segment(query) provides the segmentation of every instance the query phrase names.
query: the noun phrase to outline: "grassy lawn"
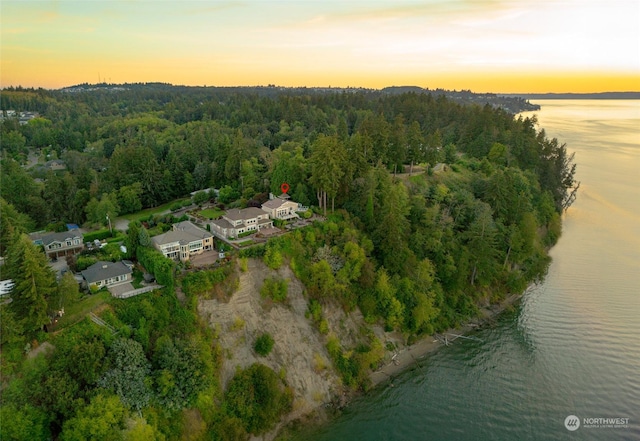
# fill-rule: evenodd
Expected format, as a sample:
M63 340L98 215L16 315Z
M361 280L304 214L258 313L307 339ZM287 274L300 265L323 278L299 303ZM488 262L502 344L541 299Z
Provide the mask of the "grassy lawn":
M139 220L149 217L149 215L156 215L170 210L170 207L177 202L183 202L188 200L190 198L184 198L169 202L160 206L143 210L136 213L132 213L125 215L119 217L130 221Z
M252 244L255 243L253 240L249 240L238 243L237 245L242 248Z
M96 294L85 297L79 301L72 304L65 308L65 315L58 321L56 328L58 330L71 325L80 321L91 312L93 311L103 304L108 302L112 297L108 291L104 291Z
M200 215L211 220L216 219L223 215L224 213L223 211L217 208L209 208L199 211L198 214Z

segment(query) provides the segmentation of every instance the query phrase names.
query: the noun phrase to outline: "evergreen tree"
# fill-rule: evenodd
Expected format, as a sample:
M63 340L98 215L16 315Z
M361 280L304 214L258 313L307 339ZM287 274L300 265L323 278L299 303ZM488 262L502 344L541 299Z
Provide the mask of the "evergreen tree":
M26 215L18 211L12 204L8 203L5 199L0 197L0 255L4 255L4 252L9 244L12 236L16 233L23 233L29 231L33 226L33 221Z
M407 137L407 158L410 162L410 174L413 173L413 166L424 159L424 137L420 125L417 121L413 121L409 127Z
M142 225L137 221L131 221L129 225L126 238L125 239L125 244L127 251L127 258L135 258L137 249L140 243L141 231Z
M10 246L7 253L7 264L6 275L14 281L15 285L11 292L12 303L10 305L12 310L26 332L39 331L49 320L47 313L48 300L56 291L55 275L47 263L46 257L32 242L26 234L20 234Z
M138 242L140 246L145 247L150 247L152 246L152 242L148 232L144 226L140 226L138 233Z
M345 150L338 140L336 136L329 137L321 135L313 145L313 151L310 160L312 173L310 181L317 190L317 194L320 208L324 208L324 212L326 217L327 205L327 197L331 197L332 211L334 210L334 202L340 188L341 182L344 175L346 156Z

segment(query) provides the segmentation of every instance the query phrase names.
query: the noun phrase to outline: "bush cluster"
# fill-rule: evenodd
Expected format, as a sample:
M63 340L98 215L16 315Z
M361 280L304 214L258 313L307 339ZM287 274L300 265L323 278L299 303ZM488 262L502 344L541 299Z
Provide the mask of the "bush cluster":
M272 336L267 333L262 333L256 340L254 344L254 348L255 352L262 356L268 356L272 349L274 344L274 340Z

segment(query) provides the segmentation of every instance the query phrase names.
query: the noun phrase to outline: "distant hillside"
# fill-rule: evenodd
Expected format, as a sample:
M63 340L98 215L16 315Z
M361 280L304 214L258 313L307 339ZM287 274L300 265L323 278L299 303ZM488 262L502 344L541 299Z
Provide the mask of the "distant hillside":
M601 93L554 93L532 94L505 94L500 96L511 98L518 97L529 100L534 99L601 99L606 100L617 99L640 99L640 92L605 92Z
M60 91L71 93L94 92L98 91L109 92L120 92L124 90L140 90L162 92L176 91L187 92L204 92L221 91L241 93L249 92L261 96L277 96L284 93L290 95L313 95L331 93L360 93L390 95L400 95L406 93L429 94L437 96L442 95L460 104L476 104L482 106L489 105L495 108L501 108L512 114L527 111L540 110L539 106L529 103L527 99L520 96L507 96L488 93L474 93L468 90L452 91L441 89L432 90L414 86L393 86L384 88L380 90L354 87L343 88L339 87L284 87L272 85L264 86L237 86L233 87L201 86L189 86L173 85L165 83L136 83L114 84L100 83L102 84L82 84L64 88Z
M474 93L469 90L455 91L440 89L431 90L422 88L417 86L393 86L381 89L381 93L393 95L407 93L425 93L437 95L442 95L460 104L476 104L482 106L488 104L494 107L503 109L514 114L526 111L540 110L540 106L529 103L526 97L513 95L513 96L498 95L491 93Z

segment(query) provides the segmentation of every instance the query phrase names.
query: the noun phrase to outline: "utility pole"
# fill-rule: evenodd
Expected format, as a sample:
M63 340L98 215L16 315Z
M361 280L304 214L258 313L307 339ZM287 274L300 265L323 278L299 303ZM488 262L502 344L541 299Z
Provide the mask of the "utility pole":
M111 236L113 236L112 227L109 215L107 212L106 217L106 218L108 222Z

